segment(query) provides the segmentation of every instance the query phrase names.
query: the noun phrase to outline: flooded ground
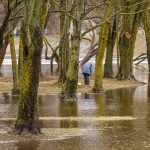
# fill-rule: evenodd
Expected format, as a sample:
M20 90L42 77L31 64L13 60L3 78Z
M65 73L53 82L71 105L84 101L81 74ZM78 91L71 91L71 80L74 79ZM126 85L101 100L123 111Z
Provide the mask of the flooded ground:
M6 130L13 126L17 111L17 98L12 96L7 93L0 94L0 150L69 150L125 150L129 149L138 150L145 150L150 149L150 88L147 84L143 86L128 88L113 90L106 91L103 95L96 94L78 93L78 101L61 101L58 95L39 95L39 112L41 120L41 124L42 130L44 134L38 137L29 135L25 136L15 136L10 134L6 134ZM135 74L137 79L141 81L148 82L148 71L142 67L135 68ZM45 65L45 69L43 68L45 75L49 73ZM3 71L4 75L10 75L7 71Z
M36 150L56 150L54 149L62 150L60 149L69 150L80 150L119 149L150 149L150 89L146 86L139 86L141 87L134 88L120 89L111 91L107 91L104 96L98 95L91 95L84 93L78 94L78 100L69 102L70 101L60 101L58 95L51 95L39 96L39 101L41 122L41 126L45 135L38 137L40 138L32 137L23 137L19 138L5 133L5 130L13 125L13 120L8 120L11 118L15 118L16 116L17 103L16 99L12 99L11 95L5 93L1 95L0 100L0 124L1 128L0 137L0 149L6 150L8 149L31 150L31 149ZM61 119L60 117L66 117Z

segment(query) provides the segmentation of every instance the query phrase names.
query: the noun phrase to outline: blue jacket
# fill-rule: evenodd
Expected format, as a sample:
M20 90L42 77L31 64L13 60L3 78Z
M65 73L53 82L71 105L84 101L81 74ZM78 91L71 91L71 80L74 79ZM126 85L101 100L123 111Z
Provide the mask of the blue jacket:
M90 62L86 62L82 67L82 73L84 74L85 73L89 75L91 75L93 70L93 64Z

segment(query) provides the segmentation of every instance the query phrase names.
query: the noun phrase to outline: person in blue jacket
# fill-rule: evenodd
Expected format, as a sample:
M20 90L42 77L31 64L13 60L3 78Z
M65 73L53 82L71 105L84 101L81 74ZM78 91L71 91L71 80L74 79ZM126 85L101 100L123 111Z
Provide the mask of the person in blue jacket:
M92 73L93 69L93 66L92 62L86 62L82 67L82 71L84 78L84 84L86 85L90 85L90 77Z

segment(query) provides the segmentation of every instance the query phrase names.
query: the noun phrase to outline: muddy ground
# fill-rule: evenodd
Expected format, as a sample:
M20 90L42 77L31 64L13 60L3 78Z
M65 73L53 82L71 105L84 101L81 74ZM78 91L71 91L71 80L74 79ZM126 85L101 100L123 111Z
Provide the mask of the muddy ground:
M43 95L55 93L60 93L61 89L61 86L57 83L58 79L58 77L54 76L45 76L47 77L42 77L40 78L39 91L39 95ZM115 79L105 79L103 80L104 84L104 90L116 89L130 87L142 85L144 84L137 81L127 80L123 81L119 81ZM0 92L5 92L10 93L12 89L12 77L0 77ZM82 78L79 79L78 88L78 92L86 92L91 93L94 82L94 80L91 80L91 85L87 86L84 85L83 80Z

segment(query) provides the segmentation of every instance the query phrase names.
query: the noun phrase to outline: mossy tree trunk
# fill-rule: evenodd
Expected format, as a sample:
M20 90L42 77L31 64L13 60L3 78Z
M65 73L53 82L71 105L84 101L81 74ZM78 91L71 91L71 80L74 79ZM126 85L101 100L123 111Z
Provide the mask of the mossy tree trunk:
M110 25L109 32L107 45L106 54L106 58L104 68L104 78L112 78L113 76L113 53L116 40L116 19L114 19L113 24L111 27Z
M131 30L132 20L132 16L130 15L124 15L123 18L123 28L120 34L119 39L119 43L118 43L120 55L120 64L118 72L117 79L121 80L128 79L131 75L131 54L130 50L131 40ZM128 12L131 10L126 10L126 12Z
M76 99L77 89L78 78L79 62L79 53L80 49L81 33L81 28L83 20L83 18L82 16L84 12L85 2L84 0L76 0L74 1L74 5L76 4L78 5L74 8L73 15L76 18L74 19L73 20L73 32L71 36L71 47L69 55L68 53L69 59L69 64L67 72L67 78L63 86L62 91L62 97L66 99Z
M150 70L150 15L149 11L148 11L144 13L143 17L143 21L146 38L147 48L147 56L148 60L149 72Z
M105 50L107 44L109 29L110 24L111 23L107 22L101 26L99 36L99 40L98 51L96 55L96 59L95 72L95 76L93 92L98 93L102 91L103 89L103 62L104 58ZM113 11L113 6L115 2L115 0L107 0L106 3L105 9L104 12L103 21L104 21L109 17L110 17Z
M17 66L17 62L16 53L15 46L14 35L13 30L12 32L9 39L10 47L11 56L12 64L13 79L13 85L12 94L14 95L19 94L19 91L18 82L19 84L18 79L18 71L16 70L18 70Z
M67 76L66 74L68 65L68 60L69 56L68 58L69 48L69 36L70 22L70 18L62 12L60 16L60 35L59 52L59 83L60 81L62 85L66 80ZM69 6L70 1L68 0L61 0L60 2L60 6L62 6L61 9L63 9L67 11L69 10L69 8L70 4Z
M131 67L131 73L133 78L134 78L133 71L133 62L134 52L136 40L138 31L138 28L141 22L142 17L143 13L138 13L134 15L133 24L132 22L131 37L131 43L130 47L131 55L130 63ZM136 12L140 11L143 7L142 5L139 5L136 10Z
M22 37L23 59L23 72L20 87L19 106L18 110L18 114L15 126L15 132L21 134L24 130L33 134L37 134L41 133L39 122L38 111L38 90L39 78L41 62L41 54L43 46L43 39L44 27L46 16L47 9L48 5L48 1L46 0L27 0L25 6L25 10L22 28Z
M123 28L120 35L119 40L119 44L120 60L120 64L118 73L117 78L119 80L123 80L128 79L135 80L135 78L133 74L133 58L135 45L138 29L141 18L142 13L138 13L133 16L131 15L124 15L123 18ZM135 10L138 11L141 9L141 6L137 6L139 7ZM127 9L126 12L130 12L131 11ZM129 4L131 2L129 2L125 4Z
M0 40L0 71L3 63L3 62L6 52L7 47L9 43L9 37L7 36L3 42L3 39L1 36L2 40L1 42ZM2 36L1 33L0 34Z
M22 41L23 35L23 29L22 31L23 28L22 27L26 28L24 27L26 27L24 23L23 25L24 22L22 22L21 32L20 37L19 49L18 58L18 80L19 84L18 82L19 86L18 84L20 90L20 86L23 72L23 46L22 42L24 41Z
M8 25L5 23L8 22L9 16L5 19L6 20L4 25L4 22L1 26L0 24L0 69L1 69L3 62L6 52L7 47L9 42L9 37L8 35L6 39L4 36L4 35L6 31L6 27L3 26L6 25L4 26Z

